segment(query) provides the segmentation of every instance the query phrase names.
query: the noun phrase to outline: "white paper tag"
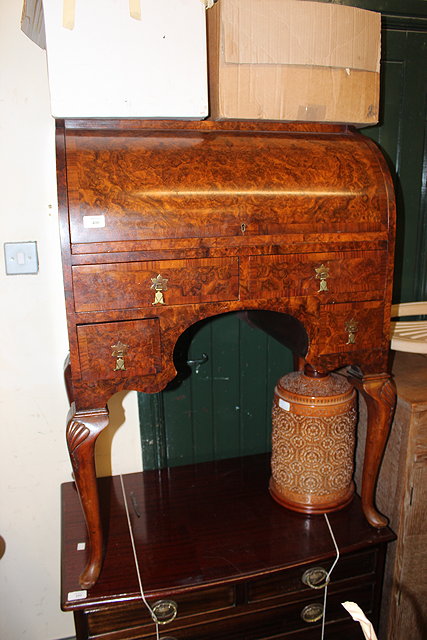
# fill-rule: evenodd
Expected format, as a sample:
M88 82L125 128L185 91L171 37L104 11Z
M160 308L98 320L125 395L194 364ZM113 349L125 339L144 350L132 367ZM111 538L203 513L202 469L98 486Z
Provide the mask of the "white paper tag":
M84 542L79 542L77 545L77 551L80 551L85 550L86 546L86 543Z
M76 600L82 600L86 598L87 596L87 591L85 590L79 590L77 591L69 592L68 595L68 599L69 601Z
M281 398L279 398L279 402L278 403L280 408L281 408L286 411L289 411L290 409L290 403L286 401Z
M103 215L87 215L83 216L83 224L84 228L101 228L105 227L105 216Z

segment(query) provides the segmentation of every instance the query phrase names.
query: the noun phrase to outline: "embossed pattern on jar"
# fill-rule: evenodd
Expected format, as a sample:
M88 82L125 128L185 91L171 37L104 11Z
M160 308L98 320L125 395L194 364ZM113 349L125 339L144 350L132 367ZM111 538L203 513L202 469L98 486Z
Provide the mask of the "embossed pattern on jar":
M274 499L284 506L297 511L308 513L321 513L337 510L347 505L351 500L354 492L353 467L357 413L355 391L343 376L333 374L318 378L310 378L301 371L288 374L280 379L275 389L272 416L272 446L270 491Z

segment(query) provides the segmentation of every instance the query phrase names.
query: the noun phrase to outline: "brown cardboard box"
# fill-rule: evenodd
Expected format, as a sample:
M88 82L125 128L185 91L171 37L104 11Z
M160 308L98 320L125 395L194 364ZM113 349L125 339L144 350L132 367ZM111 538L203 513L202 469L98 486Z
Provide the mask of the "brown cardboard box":
M351 123L358 125L375 124L378 120L379 95L380 29L380 14L346 6L301 0L219 0L208 12L208 36L209 80L211 115L215 118L249 118Z

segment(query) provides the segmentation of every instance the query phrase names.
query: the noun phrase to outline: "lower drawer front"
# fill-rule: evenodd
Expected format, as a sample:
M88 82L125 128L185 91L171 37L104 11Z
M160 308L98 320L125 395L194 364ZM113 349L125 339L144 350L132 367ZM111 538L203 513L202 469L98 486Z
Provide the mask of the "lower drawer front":
M325 581L324 574L329 572L334 560L325 562L305 567L298 567L253 580L248 584L248 602L255 602L294 593L309 588L308 584L314 584L312 591L314 596L322 594ZM370 550L348 556L342 556L331 577L332 583L364 576L374 576L377 564L377 552L374 548Z
M147 630L148 635L153 632L154 626L147 608L142 602L125 605L121 604L113 604L90 612L88 616L88 625L91 637L96 637L104 632L115 632L120 635L116 636L121 638L120 631L128 630L123 637L137 637L130 634L132 629ZM233 585L228 585L195 591L175 597L169 598L177 604L177 620L188 619L190 616L193 621L199 614L210 614L214 611L218 616L225 615L227 610L235 608L235 590ZM159 628L167 630L172 625L168 623ZM150 599L150 605L154 608L155 603Z
M328 354L356 351L369 348L370 350L386 348L386 337L384 333L384 307L382 301L369 301L357 305L349 303L335 304L329 304L321 307L319 341L322 346L321 354Z
M253 605L237 606L232 610L228 609L214 613L203 612L203 605L201 601L199 615L181 619L178 615L174 621L160 627L160 635L163 640L265 640L293 637L309 638L313 632L318 634L311 637L319 638L322 621L323 592L300 601L284 604L266 605L262 608ZM155 637L155 628L154 623L139 625L133 620L122 620L122 628L109 635L111 619L111 613L106 612L88 613L88 638L95 639L110 638L116 640L143 640ZM333 625L338 622L347 622L350 618L341 603L349 600L357 602L368 616L372 610L374 586L371 582L351 589L327 595L326 624ZM353 635L345 635L346 639L361 637L357 633ZM303 619L304 614L316 621L308 622Z
M131 321L89 324L77 326L77 333L81 372L83 379L89 381L112 378L118 380L122 377L154 374L161 369L161 355L159 319L146 319Z

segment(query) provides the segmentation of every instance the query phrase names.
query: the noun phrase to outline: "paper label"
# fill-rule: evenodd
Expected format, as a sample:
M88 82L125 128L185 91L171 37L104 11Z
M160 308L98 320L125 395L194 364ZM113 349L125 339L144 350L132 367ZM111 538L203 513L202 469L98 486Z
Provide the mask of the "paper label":
M103 215L87 215L83 216L83 224L84 228L101 228L105 227L105 216Z
M77 551L80 551L85 550L86 546L86 543L84 542L79 542L77 545Z
M289 402L286 401L280 398L278 403L280 408L281 408L286 411L288 411L290 410L290 406Z
M87 591L85 590L79 590L77 591L69 592L68 595L68 599L69 601L76 600L82 600L86 598L87 596Z

